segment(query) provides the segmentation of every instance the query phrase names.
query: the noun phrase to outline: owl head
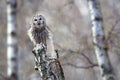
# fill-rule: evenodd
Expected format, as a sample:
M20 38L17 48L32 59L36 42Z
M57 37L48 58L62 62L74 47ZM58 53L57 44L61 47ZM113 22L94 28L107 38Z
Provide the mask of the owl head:
M40 29L46 25L46 23L45 19L42 15L38 14L35 16L34 15L33 22L34 27L38 28L39 29Z

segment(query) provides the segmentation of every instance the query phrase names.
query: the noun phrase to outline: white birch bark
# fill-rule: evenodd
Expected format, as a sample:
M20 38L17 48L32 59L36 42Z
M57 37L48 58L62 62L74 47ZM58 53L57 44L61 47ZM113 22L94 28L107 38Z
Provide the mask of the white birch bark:
M38 69L41 77L41 80L65 80L65 79L64 75L63 70L60 63L58 57L57 59L53 57L55 56L52 57L54 58L49 58L49 57L46 53L46 49L44 44L40 43L41 44L37 44L36 47L34 47L33 51L32 51L35 57L36 63L37 70L36 68L37 71Z
M112 69L108 55L108 48L105 42L105 36L103 28L103 21L99 5L99 2L96 0L88 0L88 4L90 12L91 19L92 23L92 28L93 40L95 51L97 58L98 62L101 72L103 80L115 80L114 78Z
M17 35L16 26L17 28L16 23L16 10L17 4L16 0L7 0L7 23L8 21L7 26L7 52L8 66L7 73L10 79L13 80L19 80L18 71L19 67L18 58L18 50L17 39Z

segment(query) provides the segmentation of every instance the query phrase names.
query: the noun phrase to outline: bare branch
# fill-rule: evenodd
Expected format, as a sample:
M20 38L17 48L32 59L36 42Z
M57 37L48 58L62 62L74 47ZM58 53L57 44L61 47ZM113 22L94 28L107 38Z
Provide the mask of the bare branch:
M87 63L90 63L91 65L95 64L83 53L80 54L89 62Z
M107 40L106 38L107 41L111 39L112 35L113 32L117 25L120 21L120 19L119 19L117 20L116 20L114 24L108 33Z
M86 56L83 52L84 50L79 51L81 50L79 50L75 51L70 49L66 50L62 48L61 46L56 43L57 47L58 45L60 49L61 47L62 50L63 51L68 53L69 54L67 54L61 59L64 60L62 59L67 59L67 57L71 56L69 53L74 53L77 54L81 55L87 60L90 65L91 66L77 66L75 65L70 63L64 64L62 65L68 65L73 66L74 65L74 67L79 68L87 68L91 67L98 66L98 64L92 62L89 58L89 57Z
M89 66L78 66L74 64L67 62L69 63L61 64L64 66L70 66L76 68L87 69L91 68L98 67L98 64L93 64Z

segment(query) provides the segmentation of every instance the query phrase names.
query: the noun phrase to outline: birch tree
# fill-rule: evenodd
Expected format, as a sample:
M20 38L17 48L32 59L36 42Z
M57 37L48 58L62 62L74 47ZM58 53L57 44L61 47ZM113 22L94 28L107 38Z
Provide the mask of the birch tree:
M17 29L16 20L16 13L17 1L15 0L7 0L7 23L8 21L7 26L7 52L8 66L7 73L10 79L13 80L19 80L18 71L19 67L18 56L18 49L17 38L17 34L16 27Z
M103 19L101 13L99 4L98 0L88 0L88 4L90 12L91 19L92 25L92 30L93 40L95 51L97 58L98 62L101 72L103 80L115 80L114 78L112 69L108 55L108 48L105 41L105 36L103 26Z

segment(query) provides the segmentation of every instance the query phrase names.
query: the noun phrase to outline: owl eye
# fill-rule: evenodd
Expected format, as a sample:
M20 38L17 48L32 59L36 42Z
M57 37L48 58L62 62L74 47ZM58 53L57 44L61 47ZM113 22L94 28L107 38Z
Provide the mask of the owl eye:
M38 19L41 20L42 20L42 18Z
M37 19L34 19L34 21L37 21Z

